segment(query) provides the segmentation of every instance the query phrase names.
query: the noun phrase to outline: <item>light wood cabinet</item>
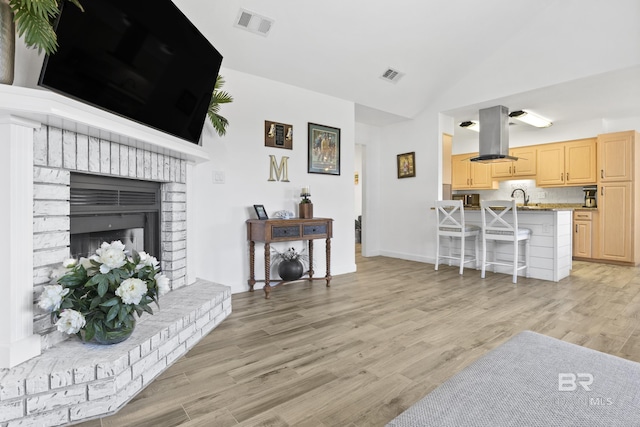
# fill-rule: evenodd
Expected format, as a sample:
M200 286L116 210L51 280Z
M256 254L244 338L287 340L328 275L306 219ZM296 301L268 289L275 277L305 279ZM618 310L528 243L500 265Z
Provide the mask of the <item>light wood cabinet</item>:
M518 161L508 162L491 163L491 174L493 179L505 179L525 177L533 178L536 174L537 149L536 146L528 146L526 147L519 147L510 150L510 156L518 157Z
M592 258L592 212L588 211L576 210L573 214L573 256L580 258Z
M477 156L477 153L468 153L451 156L452 162L451 166L452 176L452 190L465 189L493 189L497 188L497 182L494 182L491 176L491 165L483 163L469 161L470 158Z
M640 151L637 146L640 142L640 135L635 131L629 131L598 135L598 142L598 228L595 258L635 265L640 264L640 227L635 226L640 220L640 186L635 177L635 169L640 163Z
M632 248L634 239L632 217L633 213L632 182L615 182L600 185L598 199L598 206L600 225L598 258L606 260L624 262L634 262L634 256Z
M596 138L590 138L572 141L541 145L537 148L537 169L536 178L537 186L542 187L575 186L597 183L596 164Z
M615 132L617 133L606 134L598 136L598 170L600 182L629 181L633 179L633 152L634 132Z

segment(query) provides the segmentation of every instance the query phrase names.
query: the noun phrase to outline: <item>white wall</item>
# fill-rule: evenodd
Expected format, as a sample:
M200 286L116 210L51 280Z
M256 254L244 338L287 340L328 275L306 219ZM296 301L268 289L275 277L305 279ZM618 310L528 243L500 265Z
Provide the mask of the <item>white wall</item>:
M331 271L333 275L355 271L354 238L354 104L349 102L224 68L221 72L227 82L224 87L234 98L234 102L224 106L221 112L229 121L227 135L221 138L214 134L210 125L205 126L203 146L210 154L211 161L193 167L194 192L191 196L192 216L193 254L189 254L189 263L196 261L194 274L198 277L231 286L234 293L248 290L249 264L245 220L255 217L253 204L263 204L270 216L278 210L290 210L297 214L301 186L310 185L315 217L329 217L334 219ZM309 122L341 128L341 176L307 173L307 126ZM264 147L264 120L292 124L294 129L293 150ZM269 155L276 156L278 163L283 156L288 156L288 175L290 182L268 181L270 169ZM316 276L325 276L324 240L316 240L314 244L314 260ZM263 244L256 243L256 279L264 279ZM280 249L291 246L301 249L303 242L289 242L276 245ZM225 183L214 184L215 172L224 174ZM257 283L256 289L262 288L262 283Z

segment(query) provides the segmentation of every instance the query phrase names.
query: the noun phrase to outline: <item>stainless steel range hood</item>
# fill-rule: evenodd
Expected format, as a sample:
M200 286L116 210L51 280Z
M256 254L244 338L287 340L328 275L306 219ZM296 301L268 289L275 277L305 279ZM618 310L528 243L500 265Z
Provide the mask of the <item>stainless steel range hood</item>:
M470 159L470 161L487 163L513 161L518 160L518 158L509 155L509 122L508 109L504 106L496 106L479 110L479 123L480 127L479 134L479 156Z

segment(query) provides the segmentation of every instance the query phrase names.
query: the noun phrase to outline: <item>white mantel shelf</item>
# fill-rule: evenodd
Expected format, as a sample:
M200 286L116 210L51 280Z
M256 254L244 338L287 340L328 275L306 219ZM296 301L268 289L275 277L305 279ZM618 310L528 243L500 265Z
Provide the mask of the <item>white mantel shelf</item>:
M167 155L192 162L199 163L209 160L209 155L202 147L152 128L44 89L36 89L0 84L0 115L17 117L75 132Z

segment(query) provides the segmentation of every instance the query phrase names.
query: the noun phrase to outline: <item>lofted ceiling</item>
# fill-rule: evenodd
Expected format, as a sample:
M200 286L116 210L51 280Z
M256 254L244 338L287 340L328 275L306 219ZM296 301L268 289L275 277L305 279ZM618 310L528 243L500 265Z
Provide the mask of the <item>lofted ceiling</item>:
M281 82L354 102L357 122L384 125L412 118L427 108L444 105L442 111L460 121L477 118L477 110L496 102L502 102L510 108L532 108L555 121L579 114L603 118L611 114L640 114L640 3L636 0L563 0L517 1L509 0L399 0L392 2L376 0L231 0L225 1L173 0L224 56L223 67ZM241 8L274 21L266 36L235 27ZM386 81L380 77L389 67L403 74L396 82Z

